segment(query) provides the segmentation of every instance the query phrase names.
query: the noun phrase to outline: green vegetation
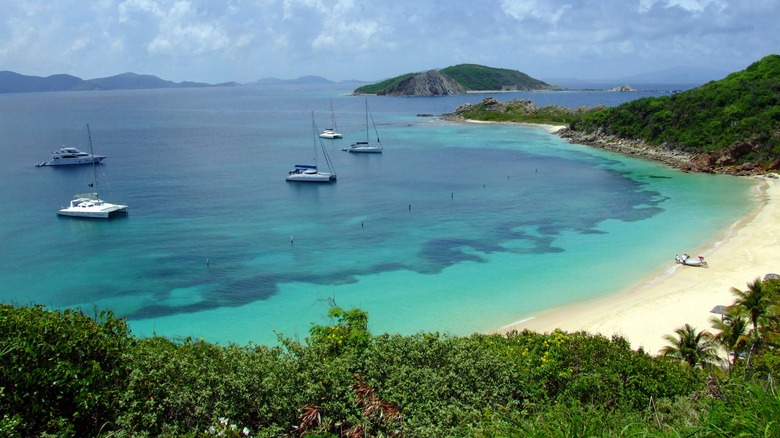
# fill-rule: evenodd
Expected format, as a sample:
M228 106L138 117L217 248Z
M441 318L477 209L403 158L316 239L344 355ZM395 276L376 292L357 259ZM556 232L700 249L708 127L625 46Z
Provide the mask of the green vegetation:
M502 103L493 98L485 98L482 102L471 105L463 105L456 114L466 119L497 122L538 123L545 124L568 125L574 122L578 116L595 109L586 107L575 109L571 109L559 106L537 107L531 100L514 100Z
M441 73L451 77L463 86L465 90L478 91L485 90L489 91L496 90L500 90L504 87L513 87L518 90L543 90L556 88L540 80L533 78L526 74L516 70L493 68L475 64L458 64L460 65L451 66L440 70Z
M365 85L357 88L354 92L354 94L379 94L386 90L394 87L405 80L415 76L415 73L408 73L403 75L392 78L373 84Z
M587 132L602 131L606 134L624 138L641 139L652 145L664 145L670 148L697 153L715 153L734 163L754 162L772 163L780 159L780 55L770 55L751 65L743 71L734 73L721 80L708 83L695 89L664 97L639 99L615 107L584 114L569 125L572 129Z
M367 313L359 309L345 310L332 304L329 325L313 325L305 343L280 336L278 347L221 345L190 339L134 338L122 320L105 311L90 317L74 310L49 311L41 307L0 306L0 423L1 436L181 436L192 437L213 436L383 436L779 436L780 401L773 383L780 368L778 345L780 280L755 281L744 291L734 290L735 304L728 307L723 319L745 317L740 334L730 329L715 335L686 326L671 337L667 354L656 357L631 349L626 340L578 333L539 334L530 332L459 337L426 332L410 336L370 334ZM722 368L711 353L720 347L733 354Z
M530 77L526 74L516 70L501 69L472 64L460 64L439 70L440 73L455 80L467 91L487 91L500 90L506 87L519 90L554 90L560 88ZM359 87L355 90L353 94L382 94L396 87L400 83L421 73L409 73L389 79L380 82Z

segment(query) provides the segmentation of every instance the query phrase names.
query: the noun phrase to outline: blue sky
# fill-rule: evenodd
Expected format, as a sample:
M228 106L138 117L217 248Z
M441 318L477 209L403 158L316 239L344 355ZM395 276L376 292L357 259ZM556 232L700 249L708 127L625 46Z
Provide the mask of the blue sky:
M769 54L780 52L780 0L451 0L447 1L399 0L0 0L0 69L39 77L63 72L88 79L130 72L155 75L174 82L188 80L214 83L232 81L244 83L267 77L290 79L315 74L335 81L353 79L374 81L402 74L466 63L519 70L537 78L613 79L677 67L714 69L726 73L736 71Z

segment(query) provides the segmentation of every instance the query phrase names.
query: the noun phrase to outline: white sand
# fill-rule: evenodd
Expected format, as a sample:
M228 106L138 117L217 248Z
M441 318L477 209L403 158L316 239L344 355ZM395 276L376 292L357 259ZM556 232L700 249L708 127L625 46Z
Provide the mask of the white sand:
M522 125L532 127L544 129L549 133L553 134L561 129L567 127L564 125L542 124L534 123L509 122L501 122L485 121L470 119L465 119L462 121L466 123L483 124L505 124L510 123Z
M553 331L557 328L570 332L581 330L610 337L614 334L624 336L634 349L641 347L650 354L655 354L668 343L662 338L687 323L699 330L711 330L710 318L717 315L710 312L716 305L730 305L735 301L730 288L746 289L748 283L768 273L780 273L780 181L770 178L757 178L756 194L761 206L742 220L724 236L697 252L690 251L692 256L705 255L709 268L693 267L673 264L663 267L639 284L613 295L549 311L503 328L500 332L527 329L543 333Z

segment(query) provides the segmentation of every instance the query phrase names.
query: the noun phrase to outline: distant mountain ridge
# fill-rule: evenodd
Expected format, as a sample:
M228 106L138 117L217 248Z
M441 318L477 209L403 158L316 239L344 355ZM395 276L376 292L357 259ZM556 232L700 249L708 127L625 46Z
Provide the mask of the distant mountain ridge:
M25 75L10 71L0 71L0 93L48 92L55 91L121 90L140 89L217 87L225 87L247 85L315 84L332 84L336 82L314 75L303 76L293 79L263 78L251 83L243 84L232 82L213 84L187 81L179 82L168 81L152 75L144 75L129 72L108 77L84 80L78 77L66 74L57 74L45 77ZM362 83L365 81L353 80L346 80L339 83Z
M0 71L0 93L15 93L63 91L111 90L134 89L185 88L223 86L233 86L237 83L227 83L215 85L197 82L175 82L164 80L152 75L142 75L129 72L113 76L86 80L68 74L57 74L46 77L30 76L8 71Z

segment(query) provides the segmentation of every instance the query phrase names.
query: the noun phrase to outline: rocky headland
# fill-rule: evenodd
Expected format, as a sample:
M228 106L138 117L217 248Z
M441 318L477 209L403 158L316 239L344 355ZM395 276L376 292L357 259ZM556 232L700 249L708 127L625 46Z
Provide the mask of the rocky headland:
M651 145L641 140L628 139L606 134L602 129L592 133L587 133L574 130L568 127L563 127L554 134L566 139L571 143L582 144L628 155L654 160L684 171L690 172L728 174L738 176L747 176L762 175L780 168L780 163L775 162L767 169L753 163L736 164L738 157L742 155L744 147L737 146L730 149L725 153L691 153L674 148L669 144Z
M768 168L751 162L738 164L738 158L755 146L747 143L735 146L724 152L688 152L669 144L649 144L643 140L629 139L607 134L603 128L593 132L578 131L562 123L561 128L553 133L573 143L595 147L623 154L657 161L678 169L689 172L727 174L739 176L763 175L768 172L780 169L780 161L771 164ZM462 104L454 112L442 115L447 120L468 122L473 120L467 114L478 106L483 113L509 113L519 115L519 120L526 116L542 113L551 114L563 113L572 116L604 108L604 106L571 108L556 106L539 107L532 100L515 100L500 102L493 98L487 98L478 104ZM533 121L523 122L533 124Z

